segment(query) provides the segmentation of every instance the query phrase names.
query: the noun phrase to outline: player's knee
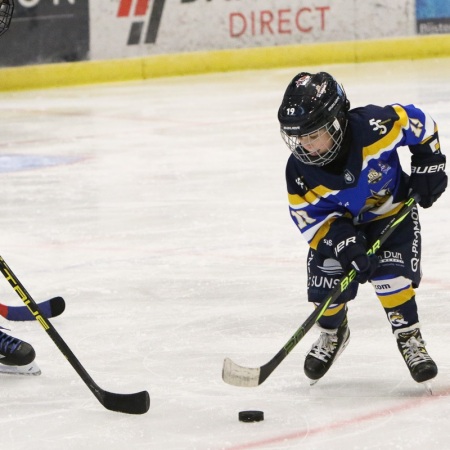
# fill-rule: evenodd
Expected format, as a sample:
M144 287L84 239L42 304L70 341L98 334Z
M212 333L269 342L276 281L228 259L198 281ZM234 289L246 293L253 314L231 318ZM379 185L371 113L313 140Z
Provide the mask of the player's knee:
M384 308L392 308L402 304L414 297L415 293L411 280L402 276L396 276L391 278L387 277L379 278L371 281L376 294Z

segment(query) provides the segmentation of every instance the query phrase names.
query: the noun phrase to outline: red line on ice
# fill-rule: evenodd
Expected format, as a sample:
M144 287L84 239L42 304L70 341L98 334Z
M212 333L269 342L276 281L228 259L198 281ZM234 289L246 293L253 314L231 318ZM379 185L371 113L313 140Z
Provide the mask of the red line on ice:
M399 405L390 407L352 418L335 422L319 427L302 430L253 442L242 444L227 448L227 450L243 450L262 447L283 442L304 439L311 436L317 435L339 429L356 425L362 423L375 420L401 412L409 410L421 405L450 395L450 389L437 395L430 395L399 404Z

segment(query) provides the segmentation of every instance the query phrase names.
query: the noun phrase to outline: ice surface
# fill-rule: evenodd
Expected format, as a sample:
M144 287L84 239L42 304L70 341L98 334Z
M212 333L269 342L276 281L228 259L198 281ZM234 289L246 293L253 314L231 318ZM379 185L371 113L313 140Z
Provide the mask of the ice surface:
M422 210L424 278L417 297L424 338L440 370L431 396L411 378L399 354L384 313L370 287L362 286L358 299L350 305L351 342L329 374L312 388L302 374L303 357L318 334L313 328L263 385L251 389L225 385L220 376L225 356L244 366L257 367L269 361L311 312L305 298L305 242L289 218L283 170L289 153L279 135L276 112L288 82L299 70L328 70L343 83L353 106L371 103L416 103L429 111L439 124L443 152L450 150L450 59L295 68L161 79L139 82L0 94L0 153L1 219L0 254L37 301L61 294L67 302L66 312L51 322L101 388L120 394L148 389L152 403L147 415L133 416L107 411L99 404L38 323L0 323L12 329L13 334L35 345L41 377L0 376L1 420L1 449L154 449L158 450L253 449L405 449L444 448L448 445L450 406L450 359L448 348L450 303L448 274L450 195L446 195L430 210ZM265 412L264 423L239 423L238 411L257 408ZM0 291L1 302L17 306L20 300L5 280Z

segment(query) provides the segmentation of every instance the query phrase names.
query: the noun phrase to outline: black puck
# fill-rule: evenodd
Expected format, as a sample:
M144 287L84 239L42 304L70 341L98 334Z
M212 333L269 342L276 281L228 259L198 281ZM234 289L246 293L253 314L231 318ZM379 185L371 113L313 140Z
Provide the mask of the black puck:
M240 411L239 414L239 421L246 422L256 422L263 421L264 419L264 415L263 411L251 410L249 411Z

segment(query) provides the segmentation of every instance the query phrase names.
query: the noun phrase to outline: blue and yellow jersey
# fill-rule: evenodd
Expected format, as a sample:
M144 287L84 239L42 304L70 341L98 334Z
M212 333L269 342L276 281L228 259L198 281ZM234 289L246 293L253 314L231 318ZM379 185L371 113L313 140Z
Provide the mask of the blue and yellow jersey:
M291 216L311 247L316 249L320 240L326 237L331 225L337 218L344 217L351 219L355 225L361 224L394 214L401 206L407 195L407 175L402 169L399 156L400 152L428 154L439 151L437 126L431 117L413 105L404 106L396 104L383 107L371 105L350 110L348 114L348 124L344 141L348 149L348 157L338 174L325 167L304 164L293 155L289 158L286 169L286 178Z

